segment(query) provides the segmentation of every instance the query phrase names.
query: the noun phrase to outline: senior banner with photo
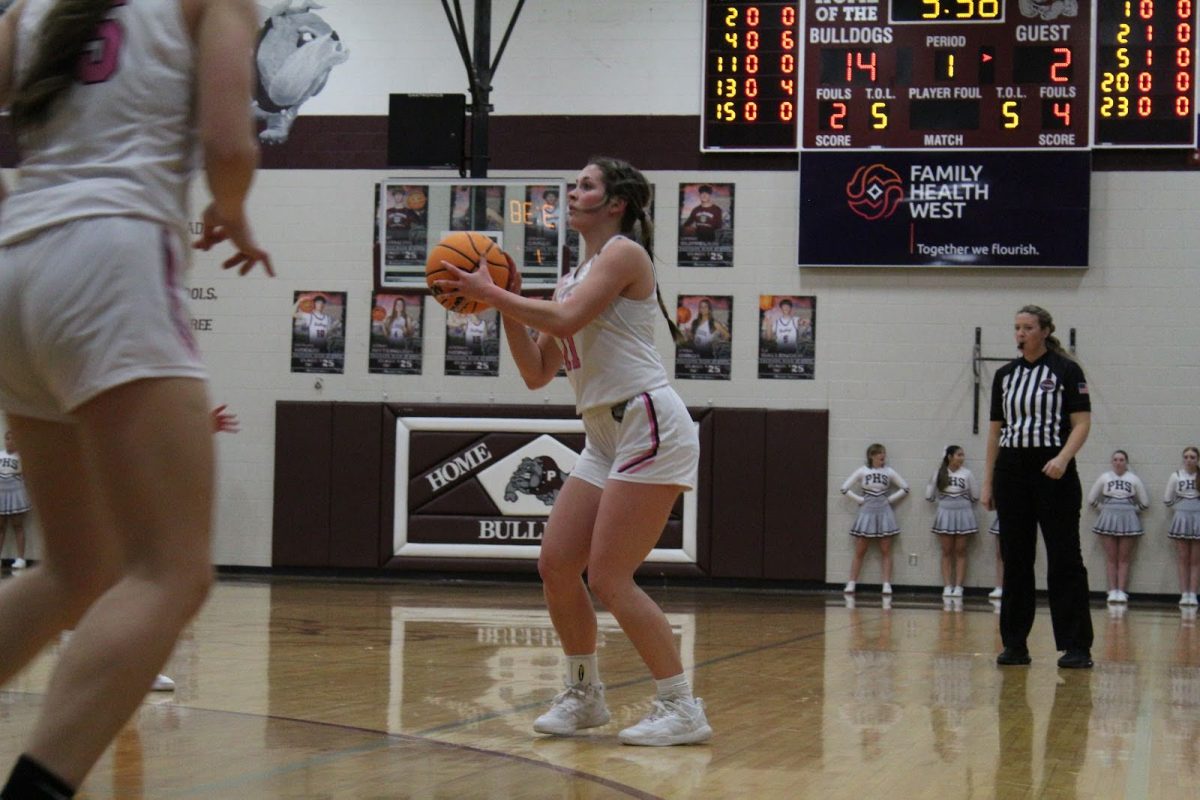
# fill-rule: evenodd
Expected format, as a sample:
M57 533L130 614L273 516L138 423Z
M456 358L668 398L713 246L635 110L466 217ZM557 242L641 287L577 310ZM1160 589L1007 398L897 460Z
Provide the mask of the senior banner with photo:
M684 343L676 345L675 377L708 380L731 380L732 296L680 295L677 304L677 323L685 339Z
M292 331L291 371L295 373L343 373L345 357L345 338L344 331L347 292L295 291L294 296Z
M816 297L810 296L760 295L760 327L758 365L758 377L764 379L814 379L815 351Z

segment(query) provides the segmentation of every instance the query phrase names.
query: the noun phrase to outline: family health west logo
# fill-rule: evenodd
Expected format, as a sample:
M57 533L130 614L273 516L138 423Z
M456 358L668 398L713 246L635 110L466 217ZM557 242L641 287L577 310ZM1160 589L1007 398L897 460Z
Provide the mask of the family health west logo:
M859 166L846 186L846 194L848 205L853 212L866 220L872 221L890 218L904 200L904 191L903 180L899 174L886 165L879 163Z

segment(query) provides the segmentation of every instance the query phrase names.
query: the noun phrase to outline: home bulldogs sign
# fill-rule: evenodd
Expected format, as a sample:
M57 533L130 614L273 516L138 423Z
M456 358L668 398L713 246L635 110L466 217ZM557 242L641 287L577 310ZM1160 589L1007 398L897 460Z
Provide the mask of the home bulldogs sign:
M536 559L549 514L584 445L583 424L577 419L398 417L396 439L394 555L402 556ZM648 560L656 562L696 563L696 501L694 492L685 494L671 514L660 541Z

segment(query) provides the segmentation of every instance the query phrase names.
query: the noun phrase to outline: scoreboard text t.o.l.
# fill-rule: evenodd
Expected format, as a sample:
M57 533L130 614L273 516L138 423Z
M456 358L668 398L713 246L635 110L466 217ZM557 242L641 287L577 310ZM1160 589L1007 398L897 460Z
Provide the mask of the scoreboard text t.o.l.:
M701 151L739 150L748 151L796 150L801 47L799 5L794 2L753 2L721 0L706 0L702 102Z

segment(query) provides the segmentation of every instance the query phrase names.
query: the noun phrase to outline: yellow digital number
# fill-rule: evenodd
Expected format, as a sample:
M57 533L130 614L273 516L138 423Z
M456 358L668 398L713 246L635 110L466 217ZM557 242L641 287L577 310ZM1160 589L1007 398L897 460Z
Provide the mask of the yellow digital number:
M955 17L959 19L969 19L974 18L975 12L975 5L974 0L955 0L956 4L961 9L955 12ZM961 8L965 6L965 11Z
M929 7L921 15L922 19L937 19L940 15L940 0L922 0L922 5Z
M978 5L978 10L980 18L987 19L994 19L1000 15L1000 5L999 0L979 0Z
M1019 103L1011 100L1003 103L1002 108L1002 113L1006 120L1004 123L1004 128L1012 130L1017 128L1020 123L1020 118L1018 113Z
M726 32L724 36L725 41L734 49L737 49L738 45L738 36L737 32Z
M716 117L718 121L736 121L736 113L734 109L734 104L730 101L716 104Z
M727 9L727 14L725 18L725 23L727 27L735 27L739 11L736 7L729 6Z
M1128 68L1131 62L1128 56L1128 48L1118 48L1116 51L1116 56L1119 68L1124 69Z
M1101 105L1100 112L1103 117L1112 117L1113 109L1115 102L1113 97L1103 97Z
M1120 23L1118 26L1118 31L1116 37L1118 43L1123 44L1127 44L1129 40L1129 36L1131 31L1130 25L1125 23Z
M721 97L735 97L737 90L737 82L734 78L717 79L716 90L717 95Z
M878 130L886 129L889 119L886 113L888 109L887 103L883 102L877 102L872 104L870 111L871 115L875 121L872 124L872 128Z

